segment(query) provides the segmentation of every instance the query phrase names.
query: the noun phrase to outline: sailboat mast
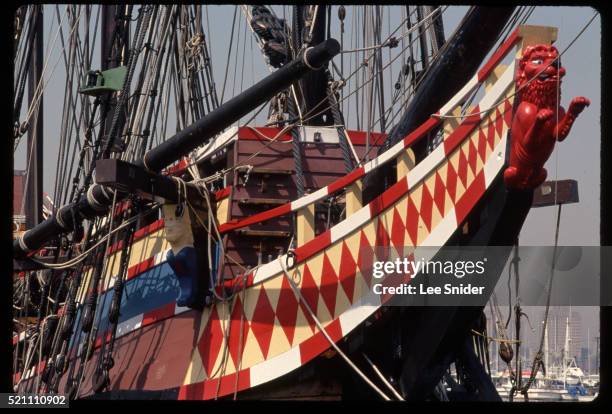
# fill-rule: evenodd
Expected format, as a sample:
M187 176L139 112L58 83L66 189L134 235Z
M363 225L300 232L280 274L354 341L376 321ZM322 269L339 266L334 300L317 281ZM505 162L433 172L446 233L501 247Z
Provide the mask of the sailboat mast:
M571 306L570 311L566 319L565 341L564 342L562 361L563 376L564 386L566 382L567 372L569 365L567 362L569 358L568 353L569 355L569 331L570 327L569 320L571 313Z
M549 370L549 353L548 334L548 329L547 324L544 324L544 365L546 370Z
M591 373L590 353L590 330L587 326L587 367L586 372L587 370L587 375L590 375Z
M42 221L42 193L43 171L43 89L41 83L43 64L43 5L35 5L33 10L34 26L34 38L30 40L33 48L28 77L28 91L29 107L35 106L28 128L27 151L27 166L28 166L25 208L26 222L26 228L31 229Z

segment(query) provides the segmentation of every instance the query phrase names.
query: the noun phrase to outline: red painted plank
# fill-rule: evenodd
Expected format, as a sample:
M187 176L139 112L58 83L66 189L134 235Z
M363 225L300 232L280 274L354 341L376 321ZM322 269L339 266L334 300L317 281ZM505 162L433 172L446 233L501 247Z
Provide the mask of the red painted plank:
M128 269L127 280L130 280L141 274L154 266L155 262L155 256L153 256L133 266Z
M481 171L475 178L464 194L462 196L457 202L455 206L455 210L457 221L457 225L460 225L464 220L477 202L484 193L486 189L484 171Z
M409 187L408 184L407 179L402 178L401 180L397 182L384 192L373 200L369 205L370 209L371 218L376 216L389 207L396 201L408 192Z
M232 188L231 186L228 186L214 193L216 201L219 201L229 196Z
M294 250L296 257L296 263L299 263L309 258L315 254L323 250L331 245L331 232L332 231L328 230L323 233L317 236L313 239L303 245L298 247Z
M331 346L327 338L320 331L316 334L304 341L299 345L300 351L301 364L304 364L323 352ZM342 332L339 318L337 318L324 329L335 343L342 338Z
M175 311L175 306L176 306L175 302L171 302L163 306L152 311L148 312L143 315L143 319L141 327L149 325L153 323L170 317L174 315Z
M466 139L470 133L474 131L481 121L480 115L478 113L480 110L478 105L476 105L469 114L462 122L444 141L444 150L447 157Z
M519 38L518 35L518 29L517 27L508 38L497 50L492 56L489 60L478 72L478 82L483 82L490 74L493 70L507 54L511 48L515 45Z
M405 148L408 148L420 139L427 133L441 122L440 118L430 117L430 118L410 133L403 139Z
M365 171L363 167L359 167L343 177L335 181L328 185L328 194L332 194L339 190L344 188L349 185L361 178L365 175Z
M291 213L291 205L292 204L288 203L277 207L252 216L240 221L234 222L229 222L219 226L220 233L224 233L250 225L286 214Z
M353 145L366 145L367 136L367 132L365 131L350 130L346 130L350 140ZM388 135L384 133L370 132L370 140L369 145L380 145L384 142Z
M249 127L239 127L238 136L240 140L255 140L259 141L270 142L266 139L261 137ZM257 127L256 130L266 137L273 139L281 130L281 128L275 127ZM290 141L292 138L290 132L286 132L274 141L284 142L282 141Z

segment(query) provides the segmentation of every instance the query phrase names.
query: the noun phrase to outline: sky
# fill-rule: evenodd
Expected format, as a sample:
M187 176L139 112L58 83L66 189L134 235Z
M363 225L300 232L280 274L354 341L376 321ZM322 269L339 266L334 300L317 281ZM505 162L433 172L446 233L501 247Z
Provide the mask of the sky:
M578 118L568 138L557 146L546 166L549 179L574 179L578 181L580 203L563 206L559 238L559 245L599 246L600 188L600 88L601 22L598 16L589 27L563 55L562 63L567 72L562 84L562 102L565 107L574 96L585 96L591 100L591 105ZM224 94L225 101L263 77L269 72L254 41L252 33L245 28L243 15L238 10L237 19L241 40L234 39L236 50L242 48L239 57L230 54L230 68ZM44 142L44 190L52 194L55 177L55 163L58 157L58 134L61 116L61 106L54 103L62 101L65 78L61 60L47 82L45 91ZM231 23L235 5L209 5L208 13L207 35L217 89L221 91L228 54ZM526 24L557 26L559 30L556 46L561 51L571 42L596 11L588 7L551 7L536 7ZM520 244L525 245L552 245L554 241L556 207L531 209L520 235ZM451 6L443 12L446 37L450 36L468 8L467 6ZM45 45L53 42L56 29L50 30L51 21L55 19L54 28L57 24L54 5L45 5ZM590 332L596 332L599 321L597 308L579 309L586 327L590 326ZM390 9L391 13L383 14L383 39L391 26L395 27L402 18L400 13ZM345 48L351 48L352 8L347 6L346 29L344 36ZM15 169L25 169L25 136L15 155ZM348 100L343 108L350 128L355 129L354 103ZM393 64L385 81L390 94L400 66ZM340 39L337 11L335 6L332 11L332 37ZM58 40L50 57L51 66L59 59ZM277 14L290 16L289 7L274 6ZM355 57L345 55L343 64L350 66ZM532 309L533 315L540 315L541 309ZM265 122L264 117L258 117L259 124ZM340 57L334 60L340 66ZM96 58L94 65L100 63Z

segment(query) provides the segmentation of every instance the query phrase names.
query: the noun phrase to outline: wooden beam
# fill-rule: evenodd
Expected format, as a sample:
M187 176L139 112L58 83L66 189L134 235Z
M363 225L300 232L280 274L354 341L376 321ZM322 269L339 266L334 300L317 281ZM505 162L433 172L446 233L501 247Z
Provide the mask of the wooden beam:
M519 26L519 30L518 34L521 39L517 52L517 58L520 58L524 49L528 46L536 44L553 44L557 39L558 30L556 27L542 26L523 25Z
M297 211L297 245L298 247L313 239L315 235L314 221L315 215L315 204L313 203Z
M236 231L238 234L251 237L290 237L290 231L268 230L259 230L241 229Z
M227 197L217 202L216 211L216 215L217 221L219 225L225 224L229 219L229 215L230 197Z
M443 139L446 140L449 135L460 125L461 119L459 118L445 118L443 121ZM450 115L454 117L460 116L461 112L461 105L458 105L451 111Z
M415 166L415 156L413 150L408 148L400 154L397 158L396 163L397 161L396 176L398 181L406 176L411 169Z
M345 217L348 217L363 207L362 194L362 183L360 179L354 183L346 187L345 194Z
M489 91L505 71L506 70L508 66L503 64L498 64L493 71L485 81L484 84L485 88L485 92L488 93Z
M578 185L576 180L567 179L569 180L550 181L546 181L534 191L532 207L543 207L564 204L575 203L579 203L578 189Z
M156 197L160 197L173 203L178 203L179 186L176 180L171 177L153 173L139 166L117 159L103 159L96 162L96 183L110 187L125 193L138 193L152 198ZM186 187L188 200L194 208L206 209L206 202L200 193L198 188L191 184L187 183ZM184 190L182 187L180 190L182 195Z

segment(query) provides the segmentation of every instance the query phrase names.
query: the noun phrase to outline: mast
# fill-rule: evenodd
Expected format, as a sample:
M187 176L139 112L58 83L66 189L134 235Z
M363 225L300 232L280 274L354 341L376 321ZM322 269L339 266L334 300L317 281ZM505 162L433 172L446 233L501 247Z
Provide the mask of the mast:
M595 363L596 367L595 366L596 372L596 374L599 375L600 368L599 365L599 341L600 337L598 336L595 337L596 341L596 359Z
M317 6L301 5L294 6L294 19L292 23L292 44L294 52L297 53L305 44L306 48L319 44L325 40L326 35L325 31L326 27L326 9L323 5ZM315 114L330 106L327 102L320 104L319 103L327 100L327 84L328 80L325 70L310 72L296 83L295 91L300 103L300 110L303 115L311 111ZM329 109L322 113L305 122L306 125L333 125L333 118ZM314 6L314 12L310 13Z
M132 5L104 5L102 8L102 23L101 54L100 59L102 71L120 66L125 65L128 60L128 56L132 51L129 50L130 25ZM121 149L118 143L114 142L116 133L122 130L127 117L127 113L117 106L118 102L117 97L111 96L106 96L103 102L103 114L113 114L119 110L118 116L107 116L100 132L101 136L105 137L103 145L106 146L108 141L112 142L110 151L117 151ZM102 155L106 158L109 154L107 153Z
M570 310L568 315L566 318L566 327L565 332L564 345L562 351L562 371L564 387L566 384L567 377L569 366L570 368L571 363L568 363L569 359L569 349L570 339L569 334L570 328L570 324L569 320L571 315L571 305Z
M429 66L429 60L428 53L426 35L424 25L420 25L418 29L420 52L421 59L423 71L422 73L423 75ZM422 21L424 16L423 9L424 6L416 6L417 19L419 22Z
M43 5L36 5L33 12L34 22L34 37L31 41L33 49L29 70L28 83L29 107L35 106L28 129L27 148L27 182L25 202L26 228L32 228L42 221L42 195L43 173L43 90L41 81L43 66ZM36 99L37 92L41 96Z
M441 49L445 42L444 26L442 18L439 18L440 10L436 14L431 17L433 24L434 41L437 49ZM428 9L434 9L431 5Z
M590 330L587 326L587 367L586 372L587 370L587 375L589 375L591 374L590 353Z
M544 326L544 365L546 370L549 370L549 356L548 337L548 329L545 323Z

